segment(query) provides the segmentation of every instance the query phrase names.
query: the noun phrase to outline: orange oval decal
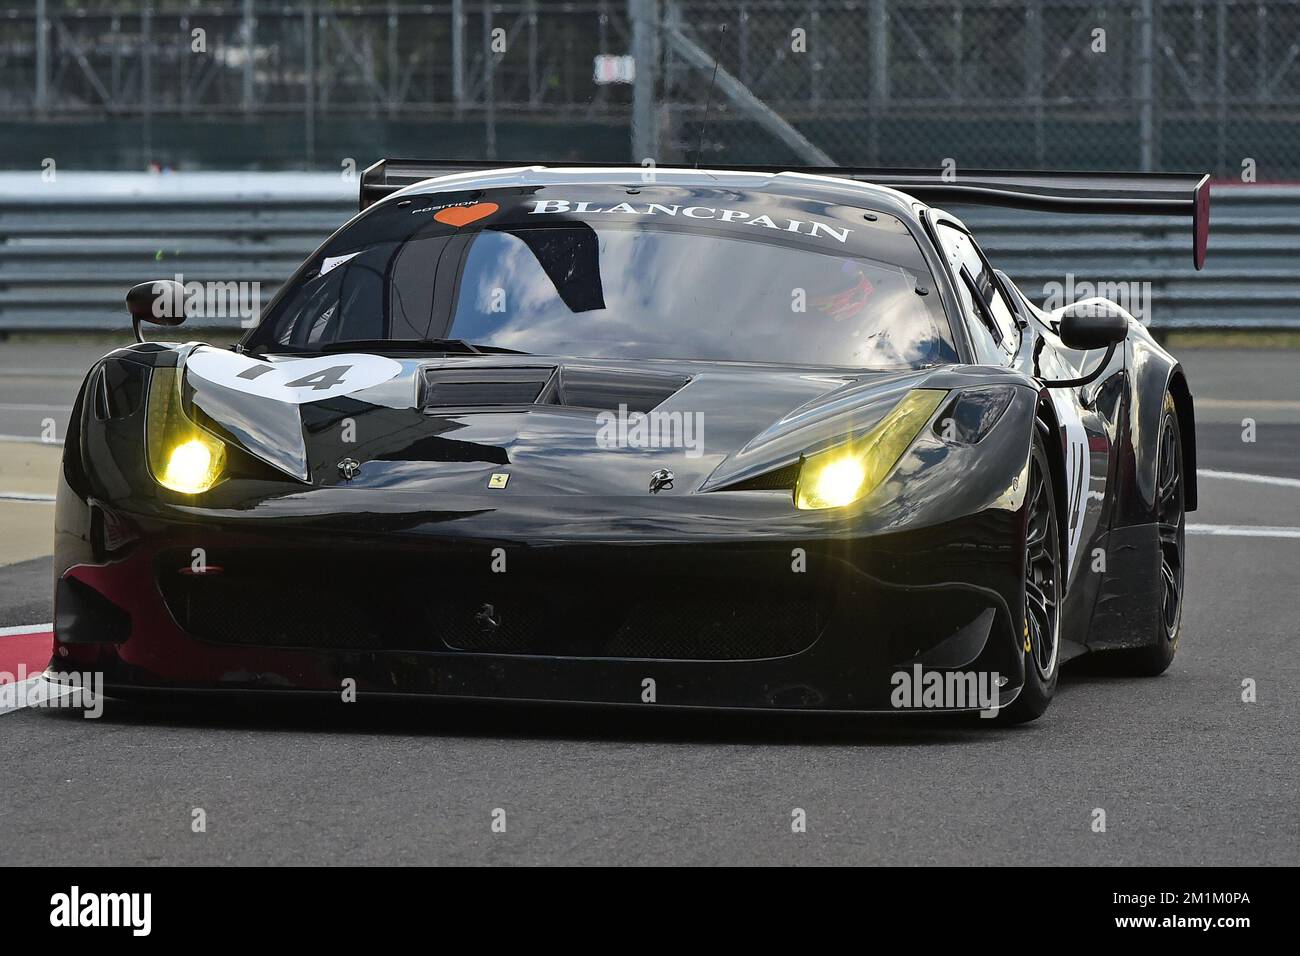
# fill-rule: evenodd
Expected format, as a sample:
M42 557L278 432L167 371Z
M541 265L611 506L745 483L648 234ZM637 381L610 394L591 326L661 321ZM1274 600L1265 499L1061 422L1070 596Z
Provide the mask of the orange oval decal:
M499 208L497 204L488 202L465 206L452 206L443 209L434 214L434 219L438 221L458 228L482 219L496 212Z

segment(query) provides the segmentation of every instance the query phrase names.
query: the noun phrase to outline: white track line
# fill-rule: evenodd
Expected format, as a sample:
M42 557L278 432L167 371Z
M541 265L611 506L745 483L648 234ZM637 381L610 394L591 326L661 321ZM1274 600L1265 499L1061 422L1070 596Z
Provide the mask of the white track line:
M1187 533L1194 534L1221 536L1284 538L1300 538L1300 527L1256 526L1246 526L1199 524L1187 524L1186 529Z
M1300 488L1300 479L1283 477L1202 469L1197 469L1197 477L1226 480L1231 480Z
M28 404L0 403L0 411L57 411L70 412L74 406L46 404Z
M32 699L31 692L44 681L44 670L36 675L23 680L6 684L0 686L0 716L15 712L29 705ZM7 636L45 633L52 630L52 623L0 627L0 638ZM58 694L59 698L66 695Z
M22 634L30 634L48 632L52 632L53 627L52 623L45 623L43 624L37 624L23 625L0 627L0 637Z
M42 674L16 682L0 690L0 698L15 702L11 704L0 703L0 716L16 712L27 706L31 693L44 679Z
M82 378L86 373L85 369L62 368L40 369L11 367L0 367L0 377L73 377Z
M56 446L60 446L63 444L62 440L47 441L38 436L25 436L0 434L0 442L30 443Z
M13 713L30 706L48 705L72 694L77 693L76 689L45 680L45 670L39 674L9 685L0 685L0 717ZM33 695L36 688L42 688L41 692Z
M1207 407L1228 408L1245 408L1300 410L1300 401L1279 399L1206 399L1197 397L1194 402L1197 408Z
M51 503L56 501L56 496L52 495L20 492L14 492L0 491L0 501L17 501L30 502Z

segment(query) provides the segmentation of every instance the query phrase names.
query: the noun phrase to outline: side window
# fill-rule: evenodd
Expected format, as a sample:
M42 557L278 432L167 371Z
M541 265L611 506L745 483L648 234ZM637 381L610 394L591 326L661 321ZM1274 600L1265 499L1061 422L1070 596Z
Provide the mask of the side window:
M395 243L382 243L360 251L323 260L320 273L304 281L271 319L275 341L283 345L302 347L356 338L381 338L386 334L382 307L385 270L396 247Z
M936 228L945 254L948 259L980 360L992 364L1006 364L1018 345L1018 329L1013 308L1007 301L990 265L967 233L947 223L939 223Z

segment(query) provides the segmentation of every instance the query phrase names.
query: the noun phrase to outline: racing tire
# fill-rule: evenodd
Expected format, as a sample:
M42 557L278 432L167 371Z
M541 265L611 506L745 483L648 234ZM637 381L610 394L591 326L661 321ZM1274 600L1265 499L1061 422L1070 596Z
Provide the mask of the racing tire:
M1027 520L1025 537L1024 582L1020 627L1024 642L1024 681L1021 691L1012 704L1000 710L997 718L1002 724L1017 724L1034 720L1043 714L1054 696L1059 673L1061 633L1060 609L1062 604L1064 568L1059 530L1059 516L1047 453L1039 431L1035 428L1029 463L1026 503Z
M1155 493L1155 515L1159 546L1154 586L1147 595L1147 607L1139 614L1149 621L1150 643L1144 646L1102 652L1107 672L1130 676L1158 676L1171 665L1178 648L1184 599L1186 518L1185 505L1184 468L1180 427L1172 395L1166 391L1162 409L1157 449Z

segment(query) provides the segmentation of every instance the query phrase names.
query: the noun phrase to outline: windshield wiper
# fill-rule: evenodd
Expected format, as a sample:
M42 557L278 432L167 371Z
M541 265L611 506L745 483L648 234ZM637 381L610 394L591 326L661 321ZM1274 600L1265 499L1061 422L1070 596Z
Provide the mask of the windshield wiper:
M455 352L469 354L498 353L517 354L528 354L517 350L501 347L471 343L462 339L440 338L419 340L385 339L360 339L322 343L300 351L326 353L375 350L390 351Z

